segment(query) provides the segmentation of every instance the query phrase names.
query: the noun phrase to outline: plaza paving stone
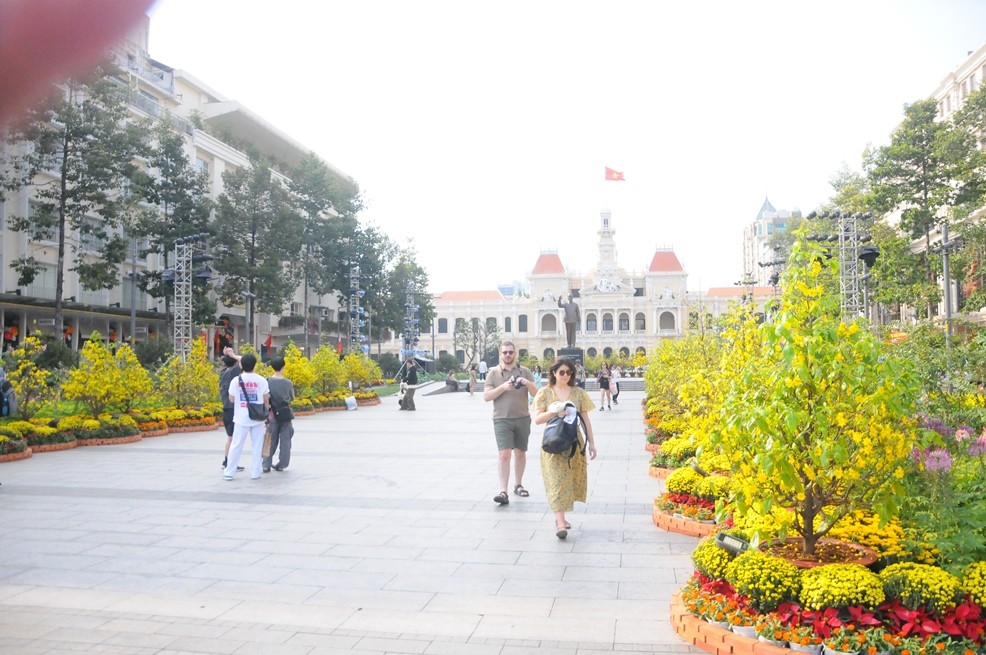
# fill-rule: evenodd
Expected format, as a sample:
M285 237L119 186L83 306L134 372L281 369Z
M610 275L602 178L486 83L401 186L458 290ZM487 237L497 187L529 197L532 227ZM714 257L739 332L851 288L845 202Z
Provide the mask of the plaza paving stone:
M44 453L0 468L0 654L306 655L403 653L489 655L699 652L677 639L668 621L670 597L688 577L694 539L662 532L651 523L652 500L662 484L647 475L639 391L624 391L616 411L592 413L600 455L589 467L589 503L576 505L568 540L558 541L544 497L538 461L540 427L534 430L525 484L532 495L501 507L491 501L498 489L490 404L464 393L428 395L424 389L416 397L418 412L399 412L393 397L376 406L297 418L291 467L251 481L243 472L229 483L220 476L224 431L176 434L135 443Z

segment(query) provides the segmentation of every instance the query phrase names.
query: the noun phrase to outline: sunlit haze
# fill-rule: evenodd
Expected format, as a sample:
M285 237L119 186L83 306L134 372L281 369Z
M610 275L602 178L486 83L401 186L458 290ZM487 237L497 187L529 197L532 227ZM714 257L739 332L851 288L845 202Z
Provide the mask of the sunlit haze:
M688 273L690 290L731 284L742 276L742 233L768 196L775 208L810 210L831 196L830 178L844 162L857 170L866 144L885 145L906 104L927 96L972 51L986 41L986 3L979 0L779 2L481 2L161 0L151 14L150 56L167 65L183 69L224 95L241 103L357 180L367 202L362 217L402 244L412 239L435 291L488 289L526 277L542 250L556 250L567 268L585 272L595 267L600 209L611 208L620 265L629 270L644 270L656 247L672 246ZM603 182L604 166L624 172L626 182Z

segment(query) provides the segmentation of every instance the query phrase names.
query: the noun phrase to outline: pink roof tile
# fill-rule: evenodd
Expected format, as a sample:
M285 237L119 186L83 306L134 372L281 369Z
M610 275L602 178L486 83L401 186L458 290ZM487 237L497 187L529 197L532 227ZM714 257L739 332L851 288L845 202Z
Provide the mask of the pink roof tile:
M673 251L669 250L660 250L655 252L649 268L649 272L682 272L683 268Z
M559 256L555 253L542 253L539 257L531 274L537 275L542 274L565 274L565 268L561 261Z

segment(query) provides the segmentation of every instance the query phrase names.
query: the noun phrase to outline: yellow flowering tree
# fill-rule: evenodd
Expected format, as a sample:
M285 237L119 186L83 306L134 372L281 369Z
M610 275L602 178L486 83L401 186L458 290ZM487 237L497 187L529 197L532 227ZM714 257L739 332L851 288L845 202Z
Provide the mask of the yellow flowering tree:
M207 359L205 342L200 339L193 339L192 349L185 362L177 355L171 357L157 372L157 387L163 399L177 408L198 407L208 401L215 399L218 386L218 375Z
M124 401L128 393L123 384L121 373L113 354L102 341L99 333L93 332L81 351L79 365L68 373L68 378L62 386L64 398L77 401L85 406L94 419L111 406Z
M903 493L901 482L908 455L917 443L917 430L912 418L919 385L909 363L887 355L878 339L857 322L847 323L840 321L840 297L830 290L838 273L836 262L826 263L820 249L802 238L796 241L783 283L784 291L779 314L760 328L764 346L736 378L723 408L724 424L713 436L713 443L729 456L735 483L735 501L741 513L752 507L765 516L774 505L794 509L793 530L804 538L804 554L814 555L816 544L844 515L858 508L870 507L886 521L896 513L895 495Z
M318 392L327 394L344 385L347 381L346 370L335 349L322 344L317 350L311 360L315 373L315 379L313 383Z
M285 360L285 366L283 372L285 377L291 380L297 393L300 395L306 390L310 389L314 383L317 376L315 367L311 361L306 357L302 353L293 343L289 343L283 350L283 356Z
M364 388L373 380L382 378L382 373L378 365L370 358L360 353L351 353L344 358L342 363L345 369L347 380L352 382L354 390Z
M24 420L30 419L47 403L54 399L58 391L51 372L38 366L36 360L45 351L45 346L37 336L26 336L18 347L12 350L7 356L8 364L7 379L13 387L18 403L17 414Z
M115 355L116 364L119 371L119 380L124 392L120 402L121 407L128 412L133 409L139 399L146 399L153 391L153 385L149 374L140 363L131 347L124 343L118 349Z

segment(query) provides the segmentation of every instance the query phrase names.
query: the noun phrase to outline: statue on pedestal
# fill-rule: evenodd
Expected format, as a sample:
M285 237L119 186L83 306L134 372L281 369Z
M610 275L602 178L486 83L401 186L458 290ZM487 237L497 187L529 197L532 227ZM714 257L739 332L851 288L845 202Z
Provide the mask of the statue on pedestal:
M570 349L575 346L576 331L580 321L580 311L578 303L575 302L570 294L567 303L563 302L562 298L558 298L558 306L565 310L564 320L565 324L567 341L567 345Z

